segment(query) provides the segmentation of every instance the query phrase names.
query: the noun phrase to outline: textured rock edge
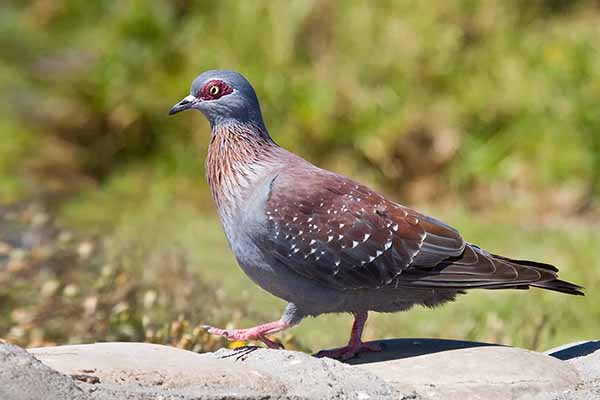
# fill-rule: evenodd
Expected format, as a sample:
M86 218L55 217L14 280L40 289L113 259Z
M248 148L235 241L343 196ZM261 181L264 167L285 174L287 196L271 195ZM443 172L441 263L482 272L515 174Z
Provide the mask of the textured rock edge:
M235 389L226 378L219 388L198 380L182 385L148 374L134 377L133 382L120 383L118 373L111 382L104 377L104 382L94 384L75 380L70 375L77 372L84 376L92 369L58 371L47 366L19 347L0 343L0 398L8 400L61 398L110 400L119 398L140 399L168 398L185 400L194 398L211 399L246 399L263 398L267 389L271 399L357 398L361 399L410 398L418 399L459 398L467 385L445 386L428 385L414 380L394 382L395 376L383 378L372 373L384 365L408 372L412 363L424 363L427 357L451 360L461 353L446 347L449 342L457 350L467 347L468 353L494 353L511 352L510 348L499 351L489 345L454 341L402 339L385 342L396 343L406 354L402 356L397 349L390 349L396 359L380 362L373 362L369 365L349 366L330 359L319 360L303 353L259 349L246 353L223 349L215 353L198 354L165 346L132 343L83 345L78 349L85 352L92 348L99 349L112 346L121 347L130 351L135 347L140 354L148 354L155 350L170 353L179 361L197 359L210 370L210 364L216 362L222 367L227 365L242 378L255 375L249 379L256 384L244 387L242 380ZM598 340L571 344L548 352L551 356L570 354L564 364L577 371L583 379L576 385L567 384L562 389L541 393L514 392L519 396L538 399L575 399L600 398L600 352L594 353L600 346ZM72 352L78 346L62 346L53 348L31 349L30 352L43 359L53 352ZM543 354L514 349L541 358ZM414 349L425 343L425 348L415 353ZM476 386L485 387L485 382L474 382ZM182 382L186 383L185 374L181 374ZM264 380L255 380L259 374ZM446 391L440 396L439 389ZM428 377L434 380L435 374ZM480 395L487 396L484 390Z

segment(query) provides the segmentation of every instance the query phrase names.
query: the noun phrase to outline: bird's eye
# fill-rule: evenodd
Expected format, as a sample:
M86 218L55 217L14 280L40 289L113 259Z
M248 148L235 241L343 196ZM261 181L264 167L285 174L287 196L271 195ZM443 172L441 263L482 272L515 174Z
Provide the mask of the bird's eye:
M233 92L232 88L224 82L220 80L213 80L208 82L201 88L196 96L201 99L205 101L209 101L216 100L224 96Z

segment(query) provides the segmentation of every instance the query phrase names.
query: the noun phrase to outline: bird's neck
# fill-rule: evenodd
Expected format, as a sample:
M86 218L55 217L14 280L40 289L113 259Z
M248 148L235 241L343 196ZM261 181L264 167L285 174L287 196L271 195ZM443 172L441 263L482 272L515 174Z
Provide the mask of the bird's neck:
M206 163L206 174L212 195L222 219L233 216L244 199L262 178L278 164L278 157L280 148L271 138L264 127L259 127L248 124L232 124L230 125L217 125L212 128Z

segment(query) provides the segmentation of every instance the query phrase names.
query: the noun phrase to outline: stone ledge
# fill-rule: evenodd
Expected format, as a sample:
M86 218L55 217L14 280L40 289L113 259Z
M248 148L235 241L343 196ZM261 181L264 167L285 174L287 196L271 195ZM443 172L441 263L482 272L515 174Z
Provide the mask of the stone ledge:
M81 400L146 399L263 399L409 399L585 399L600 393L597 385L600 380L600 352L595 352L593 342L587 342L583 356L574 356L563 361L557 356L576 352L580 343L545 354L514 348L469 342L428 339L396 339L379 342L386 346L383 352L363 355L347 364L328 359L317 359L304 353L257 348L244 351L223 349L215 353L199 354L166 346L141 343L103 343L30 349L29 353L15 346L0 344L0 399L7 400L69 398Z

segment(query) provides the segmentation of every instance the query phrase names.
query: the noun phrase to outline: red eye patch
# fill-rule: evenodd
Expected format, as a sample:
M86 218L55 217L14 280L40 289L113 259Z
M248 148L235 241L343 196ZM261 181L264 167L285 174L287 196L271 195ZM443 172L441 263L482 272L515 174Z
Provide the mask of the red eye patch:
M202 88L197 94L196 97L206 101L209 100L215 100L225 95L232 93L233 89L224 82L219 80L212 80L205 84Z

